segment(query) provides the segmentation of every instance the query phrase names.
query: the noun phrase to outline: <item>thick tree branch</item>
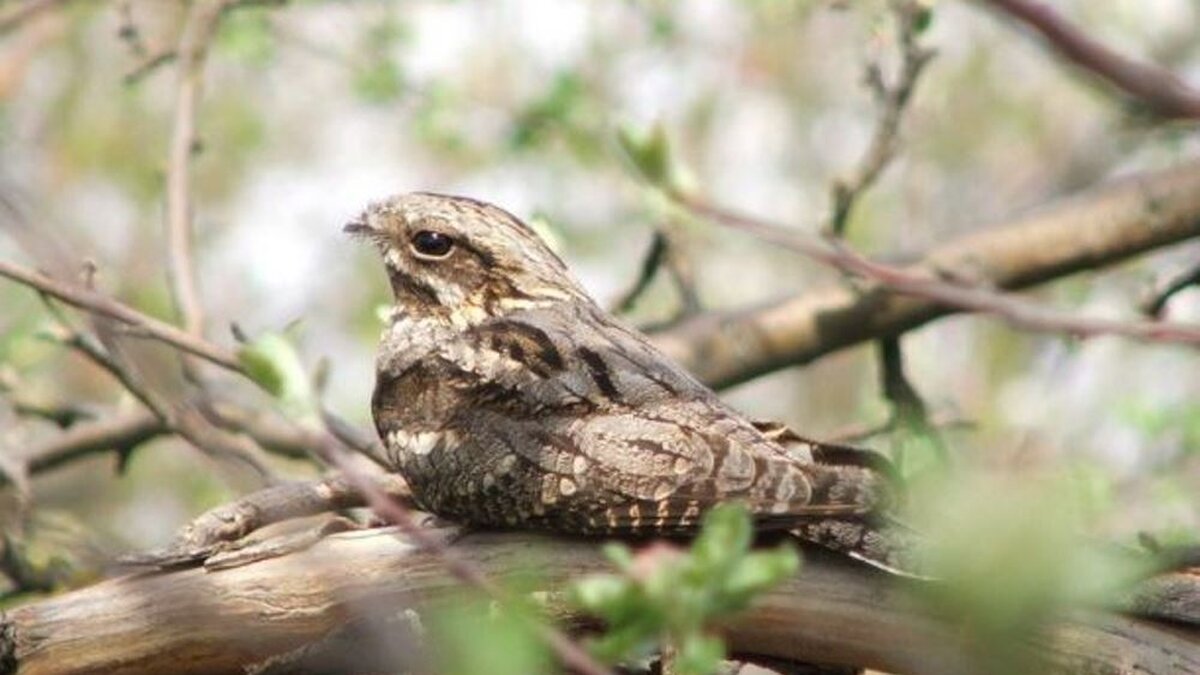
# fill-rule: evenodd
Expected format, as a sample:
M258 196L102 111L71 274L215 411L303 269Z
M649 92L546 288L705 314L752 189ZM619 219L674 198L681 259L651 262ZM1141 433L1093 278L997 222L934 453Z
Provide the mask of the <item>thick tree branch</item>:
M1175 168L1131 177L1090 191L1029 216L972 233L930 249L918 263L901 269L906 278L937 286L939 291L949 286L973 297L1006 298L982 292L987 289L1019 289L1085 270L1091 270L1200 235L1200 162L1191 162ZM961 309L951 299L896 294L895 285L886 283L861 291L838 286L807 292L759 307L702 314L652 335L655 343L713 387L730 386L787 366L809 362L826 354L871 339L898 334ZM1123 322L1099 321L1098 328L1124 328ZM938 281L947 278L959 283L952 285ZM822 247L818 255L829 255L829 249ZM1160 328L1143 321L1149 331Z
M982 0L982 4L996 8L1038 32L1060 55L1121 91L1146 105L1152 111L1163 118L1200 118L1200 90L1189 85L1173 73L1155 64L1138 62L1111 49L1062 17L1050 6L1036 0Z
M0 621L0 635L5 636L0 662L25 675L94 672L121 674L165 672L184 673L231 672L319 639L354 618L383 614L395 616L410 606L421 615L431 602L450 600L460 588L437 557L379 531L331 536L302 553L215 572L194 569L123 577L11 610ZM961 631L916 611L906 590L885 574L812 550L799 576L767 595L752 610L731 622L726 632L734 651L816 662L863 665L898 673L963 673ZM1037 642L1039 650L1062 672L1131 672L1180 675L1200 673L1200 635L1194 625L1169 627L1112 614L1077 614L1054 625ZM513 534L475 534L457 541L454 549L498 580L533 571L543 588L553 590L579 575L608 569L596 546L584 542ZM563 605L559 593L545 594L549 614L571 624L582 618ZM1190 610L1198 611L1197 579L1192 578Z

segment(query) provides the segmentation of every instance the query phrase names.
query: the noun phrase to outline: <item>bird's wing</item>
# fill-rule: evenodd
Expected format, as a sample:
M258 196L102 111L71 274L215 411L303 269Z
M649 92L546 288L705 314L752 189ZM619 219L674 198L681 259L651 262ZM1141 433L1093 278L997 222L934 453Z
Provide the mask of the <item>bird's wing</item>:
M691 529L699 514L720 501L741 500L763 524L778 521L781 526L804 518L860 515L879 508L882 482L873 470L856 464L817 464L803 447L792 453L762 433L635 332L618 325L594 308L582 307L574 313L544 310L518 312L482 323L472 331L469 352L455 358L500 388L470 412L476 421L486 418L489 433L501 435L507 446L546 473L547 496L562 508L597 508L605 530ZM553 494L564 478L571 494Z

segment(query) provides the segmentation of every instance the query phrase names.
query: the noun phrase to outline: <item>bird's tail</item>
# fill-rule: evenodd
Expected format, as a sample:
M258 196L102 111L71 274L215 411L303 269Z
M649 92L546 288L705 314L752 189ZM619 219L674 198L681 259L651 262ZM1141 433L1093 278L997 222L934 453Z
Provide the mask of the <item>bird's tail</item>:
M885 523L859 518L821 518L800 525L790 530L794 536L851 557L893 574L912 578L927 579L933 578L925 571L920 553L923 543L923 536L900 523Z
M817 516L790 529L792 535L857 559L894 574L917 578L931 578L924 572L920 554L924 539L921 534L886 514L901 506L903 494L901 477L892 463L884 455L866 449L827 443L803 437L784 425L776 423L756 423L756 427L771 439L785 446L794 445L805 447L811 454L814 464L832 469L831 488L846 491L848 483L861 484L861 489L876 493L872 501L880 510L863 514Z

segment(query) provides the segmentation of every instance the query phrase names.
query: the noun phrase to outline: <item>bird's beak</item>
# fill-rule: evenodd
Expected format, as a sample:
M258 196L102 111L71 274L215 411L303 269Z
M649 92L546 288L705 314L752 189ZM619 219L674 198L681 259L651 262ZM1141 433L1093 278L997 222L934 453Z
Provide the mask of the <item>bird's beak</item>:
M351 235L357 237L369 235L374 230L367 222L365 214L347 223L343 228L343 232Z

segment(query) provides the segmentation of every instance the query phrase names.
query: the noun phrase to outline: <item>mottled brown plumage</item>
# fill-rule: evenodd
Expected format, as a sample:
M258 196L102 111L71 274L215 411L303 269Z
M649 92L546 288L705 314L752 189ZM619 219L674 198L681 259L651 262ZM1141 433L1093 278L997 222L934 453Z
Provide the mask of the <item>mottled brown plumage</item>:
M891 483L872 454L808 441L781 427L752 423L658 351L645 337L609 316L583 291L562 262L527 226L501 208L466 198L416 192L373 204L346 230L373 242L382 253L396 302L381 342L372 407L376 425L395 469L404 474L421 506L439 515L476 526L539 529L578 534L690 534L707 508L726 500L745 502L760 528L792 530L803 537L888 567L896 565L894 546L871 525L871 519L891 504Z

